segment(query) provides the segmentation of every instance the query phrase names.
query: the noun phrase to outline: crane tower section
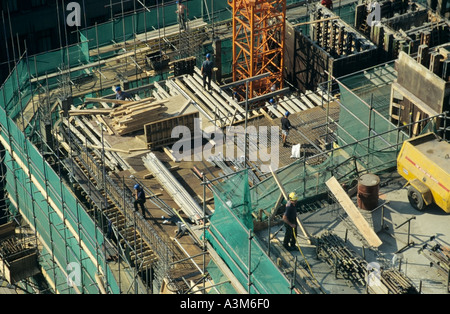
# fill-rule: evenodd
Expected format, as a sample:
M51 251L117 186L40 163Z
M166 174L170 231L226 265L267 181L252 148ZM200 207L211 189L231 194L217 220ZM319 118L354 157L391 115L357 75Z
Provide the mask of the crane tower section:
M249 82L248 97L251 98L279 89L283 88L284 56L285 29L286 9L286 0L229 0L229 3L232 8L233 18L233 80L237 81L249 78L260 74L269 73L271 74L263 79Z

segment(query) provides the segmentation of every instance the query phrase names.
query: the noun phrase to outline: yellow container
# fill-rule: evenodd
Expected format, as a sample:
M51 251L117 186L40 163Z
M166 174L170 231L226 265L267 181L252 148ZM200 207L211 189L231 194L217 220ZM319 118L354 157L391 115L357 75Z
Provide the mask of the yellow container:
M408 197L410 202L416 209L421 210L425 209L428 204L434 203L448 213L450 213L450 143L440 139L435 133L427 133L404 142L397 159L397 172L408 181Z

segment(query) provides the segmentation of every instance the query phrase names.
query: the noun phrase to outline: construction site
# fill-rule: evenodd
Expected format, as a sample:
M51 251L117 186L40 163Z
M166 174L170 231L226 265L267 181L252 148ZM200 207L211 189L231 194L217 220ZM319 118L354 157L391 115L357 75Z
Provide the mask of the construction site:
M66 44L59 33L60 48L33 55L14 33L9 11L2 11L3 32L12 36L5 43L10 71L0 90L0 294L240 294L450 294L450 3L446 0L333 1L330 7L318 1L274 0L239 0L131 1L115 0L118 7L133 3L132 11L113 15L105 22L83 27L62 27L78 41ZM285 209L296 199L295 245L286 247ZM209 87L202 73L206 56L211 60L212 75ZM281 127L286 115L292 125L285 144ZM136 190L145 192L144 207L136 203ZM104 10L108 12L114 3L107 1Z

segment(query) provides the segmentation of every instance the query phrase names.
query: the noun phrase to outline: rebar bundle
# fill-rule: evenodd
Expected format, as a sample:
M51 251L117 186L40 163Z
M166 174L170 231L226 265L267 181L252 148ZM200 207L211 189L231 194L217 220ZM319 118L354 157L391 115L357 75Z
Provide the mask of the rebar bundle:
M380 269L370 269L372 268L367 261L360 257L346 246L344 241L336 235L328 232L324 234L318 239L317 248L317 254L319 258L325 261L334 268L336 277L338 274L355 284L368 287L367 292L375 294L379 293L394 294L415 294L419 292L408 277L397 269L393 269L383 270L380 266ZM374 276L377 280L371 280Z
M365 281L367 266L367 262L361 258L360 258L346 246L342 239L331 233L325 233L318 239L317 248L317 254L319 258L327 262L335 271L335 275L340 275L354 283L362 285L365 285L366 279Z
M434 244L436 245L430 246L429 244L425 244L418 252L422 254L430 261L430 267L435 267L438 271L440 275L444 278L448 280L447 284L449 284L450 280L449 281L450 275L450 248L442 245L438 243Z
M388 294L417 294L418 292L413 283L404 274L399 271L393 269L391 270L386 270L381 272L380 280L383 285L388 289Z
M20 252L24 249L20 242L19 241L18 243L16 239L11 237L2 241L0 244L0 256L8 257L9 256Z

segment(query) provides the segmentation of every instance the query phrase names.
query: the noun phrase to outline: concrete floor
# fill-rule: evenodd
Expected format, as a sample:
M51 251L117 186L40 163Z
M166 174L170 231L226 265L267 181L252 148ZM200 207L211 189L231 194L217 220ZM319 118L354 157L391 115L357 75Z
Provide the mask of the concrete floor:
M379 204L385 203L389 208L384 210L387 229L381 229L381 208L369 214L368 212L361 211L365 218L372 226L383 243L379 248L375 250L364 248L364 244L357 232L352 231L348 226L337 214L336 205L299 215L304 227L311 236L318 237L325 231L330 231L344 239L347 233L347 246L361 257L365 255L365 260L369 263L377 263L384 269L398 269L409 278L419 292L426 294L447 294L447 278L443 278L434 267L430 267L430 261L419 251L425 243L432 245L437 242L444 246L450 247L450 215L436 206L430 206L425 212L420 212L412 208L408 201L403 179L399 175L394 173L385 178L381 177ZM365 287L353 284L342 278L336 278L330 266L317 258L315 245L308 245L304 240L300 240L302 252L311 268L313 274L326 294L366 294ZM398 227L410 218L410 240L411 246L406 246L408 230L408 224ZM305 260L299 251L291 254L298 256L298 261ZM278 240L283 241L284 231L278 233ZM432 236L436 236L436 241L429 241ZM356 203L356 196L351 199ZM384 187L383 182L388 182ZM341 214L345 213L341 208Z

